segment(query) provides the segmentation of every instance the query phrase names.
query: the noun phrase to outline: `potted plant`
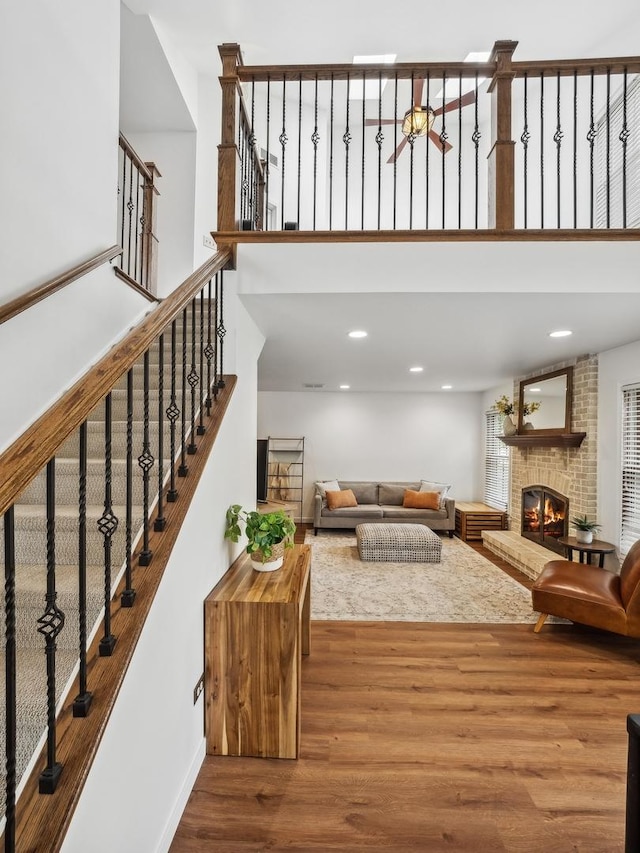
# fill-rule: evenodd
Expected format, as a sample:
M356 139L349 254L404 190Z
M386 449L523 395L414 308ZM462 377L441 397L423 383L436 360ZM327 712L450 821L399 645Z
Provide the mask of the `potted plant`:
M576 540L581 544L592 544L594 533L598 532L601 526L601 525L596 522L589 521L586 515L582 516L576 516L571 521L571 526L576 529Z
M499 399L495 401L493 408L500 413L504 417L503 424L503 431L505 436L514 435L517 431L517 427L512 418L516 413L517 407L506 395L502 395ZM536 401L523 403L522 410L523 417L527 417L537 411L540 407L540 402ZM533 428L529 422L523 424L523 428L528 429Z
M254 568L259 571L272 571L281 567L284 561L284 550L293 546L293 536L296 530L295 522L282 510L261 514L256 511L244 511L240 505L231 505L227 511L225 538L237 543L242 533L240 523L244 522L246 535L248 540L246 551L250 556Z

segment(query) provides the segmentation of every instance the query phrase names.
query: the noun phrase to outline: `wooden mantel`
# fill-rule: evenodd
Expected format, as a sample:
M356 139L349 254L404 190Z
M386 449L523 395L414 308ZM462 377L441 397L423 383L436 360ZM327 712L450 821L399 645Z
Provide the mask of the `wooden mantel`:
M586 432L578 432L554 434L540 434L534 433L498 437L507 445L524 449L535 447L557 447L562 448L579 447L586 436Z

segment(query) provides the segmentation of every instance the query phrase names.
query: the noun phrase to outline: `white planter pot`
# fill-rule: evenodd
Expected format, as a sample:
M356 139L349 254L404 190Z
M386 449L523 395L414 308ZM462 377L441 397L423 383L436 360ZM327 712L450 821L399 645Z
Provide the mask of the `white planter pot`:
M517 428L510 416L506 415L503 421L503 432L504 436L511 436L516 434Z
M578 543L583 544L591 544L593 541L593 531L588 530L584 530L576 529L576 539Z
M262 552L258 550L250 555L252 566L256 571L267 572L278 570L283 565L284 559L284 551L285 549L284 542L273 544L272 550L272 554L268 561L264 560Z

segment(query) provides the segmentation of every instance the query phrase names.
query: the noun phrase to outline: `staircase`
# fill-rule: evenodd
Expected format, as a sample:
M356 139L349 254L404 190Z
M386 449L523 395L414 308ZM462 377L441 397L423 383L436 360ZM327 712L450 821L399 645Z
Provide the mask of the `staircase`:
M217 335L215 310L202 296L207 287L178 313L174 323L164 327L162 354L158 337L119 380L110 393L110 437L105 424L106 401L94 407L86 419L86 474L81 473L79 429L58 447L53 461L35 477L13 504L14 526L16 673L16 779L20 796L20 782L31 785L33 767L43 771L42 746L56 742L50 728L54 693L54 682L47 683L47 654L42 622L48 604L46 594L55 572L55 605L64 615L64 624L55 639L55 712L75 699L69 694L80 668L80 648L87 649L93 638L111 639L105 621L105 600L109 603L108 614L111 620L111 598L129 565L132 593L121 609L134 603L138 559L148 543L153 511L157 532L165 528L158 509L179 496L197 435L203 432L210 406L215 410L217 367L210 340ZM7 722L3 681L0 748L5 752ZM86 590L84 610L80 590L80 565L86 563ZM82 510L86 510L86 548L79 548ZM117 520L116 530L105 535L105 518L112 514ZM0 553L6 562L4 527L0 523ZM139 564L146 565L154 558L149 552ZM202 390L208 379L212 390L209 396ZM5 789L2 785L2 813L5 809ZM88 692L96 688L89 682Z

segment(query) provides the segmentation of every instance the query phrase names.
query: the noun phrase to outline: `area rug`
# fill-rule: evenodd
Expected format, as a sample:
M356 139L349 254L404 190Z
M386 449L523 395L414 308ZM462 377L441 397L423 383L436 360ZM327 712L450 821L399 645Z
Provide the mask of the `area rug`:
M363 562L359 559L355 534L320 530L317 537L309 530L304 541L312 547L312 565L311 618L319 620L359 621L470 622L475 623L533 623L537 616L532 609L530 592L458 538L442 537L442 563Z

